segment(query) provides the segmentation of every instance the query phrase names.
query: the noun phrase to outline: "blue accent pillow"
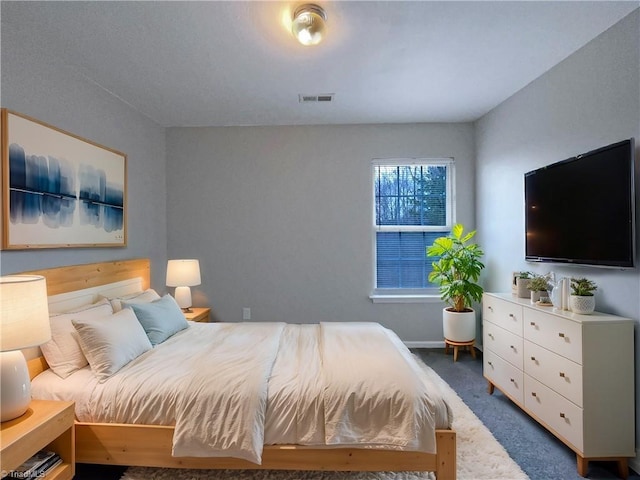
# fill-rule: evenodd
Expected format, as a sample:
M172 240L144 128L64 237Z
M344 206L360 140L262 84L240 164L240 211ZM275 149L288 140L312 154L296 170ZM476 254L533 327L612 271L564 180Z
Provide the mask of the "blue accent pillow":
M167 294L160 299L147 304L139 304L123 302L123 308L128 307L133 310L138 320L144 329L150 341L153 346L160 344L176 333L188 327L188 323L182 311L172 296Z

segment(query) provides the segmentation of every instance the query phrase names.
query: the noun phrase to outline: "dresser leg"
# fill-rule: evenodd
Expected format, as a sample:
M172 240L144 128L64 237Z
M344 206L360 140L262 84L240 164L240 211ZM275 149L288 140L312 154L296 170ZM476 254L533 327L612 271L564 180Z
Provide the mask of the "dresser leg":
M583 477L586 477L588 471L588 467L589 461L588 459L580 456L581 455L576 454L577 464L577 470L579 475Z
M628 460L626 457L612 458L604 457L602 458L593 458L593 460L611 461L612 460L616 462L617 468L617 473L619 477L625 480L628 478L629 474ZM577 470L579 475L583 477L587 477L588 469L589 459L576 454L577 462Z
M494 388L495 390L494 384L489 381L488 382L488 386L487 390L490 395L492 395L494 392Z
M628 478L629 472L628 463L628 459L625 457L617 459L618 474L621 478L625 480Z

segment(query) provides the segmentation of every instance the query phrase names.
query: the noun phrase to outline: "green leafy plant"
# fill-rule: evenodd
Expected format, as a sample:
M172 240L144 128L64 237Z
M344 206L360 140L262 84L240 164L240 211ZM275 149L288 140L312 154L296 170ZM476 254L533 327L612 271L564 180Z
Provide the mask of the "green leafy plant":
M518 272L517 277L518 278L525 279L529 279L533 278L534 275L531 272L527 271L521 271L523 272Z
M597 286L595 282L586 278L571 278L571 287L572 295L579 296L593 296L596 289L597 291Z
M535 275L531 278L527 288L532 291L539 292L548 291L550 286L549 281L548 275Z
M483 291L481 286L477 283L484 265L480 260L484 253L476 243L470 243L476 232L475 230L465 234L463 225L457 223L449 236L437 238L431 246L427 247L426 252L428 257L440 257L432 263L433 271L428 275L428 280L439 285L442 300L450 305L449 310L457 312L469 311L473 301L481 302Z

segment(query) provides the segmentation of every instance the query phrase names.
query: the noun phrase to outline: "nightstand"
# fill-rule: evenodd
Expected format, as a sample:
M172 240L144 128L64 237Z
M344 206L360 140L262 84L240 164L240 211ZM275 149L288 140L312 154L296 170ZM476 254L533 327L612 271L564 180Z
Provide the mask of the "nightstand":
M183 312L186 319L192 321L197 322L201 322L205 323L210 322L210 308L206 307L191 307L192 312Z
M8 472L16 468L41 449L46 449L54 451L62 457L63 463L54 468L45 478L49 480L71 480L75 473L75 443L74 420L74 402L32 400L26 413L15 419L0 424L0 471Z

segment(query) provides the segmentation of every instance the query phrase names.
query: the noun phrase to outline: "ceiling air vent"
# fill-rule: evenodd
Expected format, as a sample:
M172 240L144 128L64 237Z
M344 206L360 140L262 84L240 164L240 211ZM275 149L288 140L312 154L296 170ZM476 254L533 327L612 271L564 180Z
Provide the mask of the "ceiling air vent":
M315 95L299 94L299 103L310 103L329 102L333 101L334 94L317 94Z

